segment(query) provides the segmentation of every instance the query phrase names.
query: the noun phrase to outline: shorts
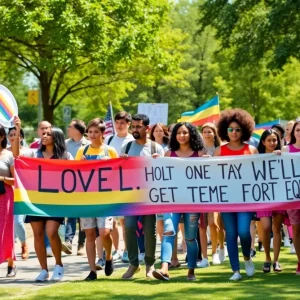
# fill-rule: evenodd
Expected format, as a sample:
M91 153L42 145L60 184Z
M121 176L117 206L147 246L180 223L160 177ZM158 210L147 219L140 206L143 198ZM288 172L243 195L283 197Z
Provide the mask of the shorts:
M289 216L289 220L291 225L295 225L300 224L300 209L293 209L291 210L287 210L288 216Z
M81 230L96 228L108 229L112 230L113 228L113 217L97 217L95 218L80 218L80 222Z
M29 216L27 215L24 222L27 223L42 221L55 221L59 223L60 224L64 224L64 222L65 218L59 217L49 217L33 216Z
M256 212L256 217L259 219L263 217L271 217L275 214L281 214L285 215L286 213L286 211L284 210L276 210L274 211L262 211Z

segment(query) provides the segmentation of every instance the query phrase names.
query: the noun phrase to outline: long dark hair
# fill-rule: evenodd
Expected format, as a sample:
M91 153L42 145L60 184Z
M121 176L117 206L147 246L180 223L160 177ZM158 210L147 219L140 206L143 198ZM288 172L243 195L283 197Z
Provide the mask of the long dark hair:
M164 134L163 139L163 143L167 145L168 145L169 141L169 138L168 129L164 124L160 123L156 123L156 124L152 126L150 134L150 138L153 142L154 140L155 142L154 131L157 126L160 126L162 129Z
M291 145L296 143L295 130L296 127L299 123L300 125L300 121L296 121L293 126L293 128L290 134L290 140L289 144L291 144Z
M66 145L65 142L65 137L63 132L60 128L54 127L51 128L51 132L53 139L53 155L55 159L66 159L68 158ZM46 150L46 146L41 143L40 150L42 152Z
M264 153L266 152L266 148L264 144L263 146L263 143L266 139L269 136L273 134L276 136L277 141L277 145L275 149L273 150L280 150L281 148L281 142L278 134L275 130L269 129L267 130L265 130L261 136L259 143L257 147L258 152L260 153Z
M177 132L180 127L184 126L188 129L190 136L190 147L191 147L193 151L199 151L203 150L204 146L203 140L202 139L196 127L193 125L189 123L185 122L180 122L175 125L173 129L171 134L169 146L172 151L177 151L180 147L180 145L177 140L176 135L177 137Z

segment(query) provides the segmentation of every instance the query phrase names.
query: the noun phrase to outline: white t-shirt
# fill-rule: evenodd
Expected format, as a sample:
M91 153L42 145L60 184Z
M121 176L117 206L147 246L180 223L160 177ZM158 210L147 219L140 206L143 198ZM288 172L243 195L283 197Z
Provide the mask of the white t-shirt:
M115 134L112 139L108 146L110 146L116 149L116 150L119 156L121 154L121 150L123 146L129 142L134 140L134 137L130 134L129 134L125 137L119 137ZM111 138L111 136L109 136L105 138L105 144L108 144L108 142Z

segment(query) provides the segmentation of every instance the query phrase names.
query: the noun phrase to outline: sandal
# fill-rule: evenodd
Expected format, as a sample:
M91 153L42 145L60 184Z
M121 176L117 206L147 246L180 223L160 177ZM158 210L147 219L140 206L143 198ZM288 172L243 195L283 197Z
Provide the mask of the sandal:
M159 280L165 281L169 281L169 275L167 274L162 273L160 270L153 270L152 274L154 278L155 278Z
M275 262L274 264L273 262L273 271L276 272L281 272L282 270L281 266L280 266L279 262Z
M269 262L264 262L263 268L263 272L265 273L269 273L271 270L271 263Z

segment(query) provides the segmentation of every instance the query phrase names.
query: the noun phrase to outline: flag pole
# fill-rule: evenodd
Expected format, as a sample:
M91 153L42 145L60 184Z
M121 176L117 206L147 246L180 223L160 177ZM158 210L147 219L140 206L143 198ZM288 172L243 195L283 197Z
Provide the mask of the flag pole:
M113 126L114 134L116 133L115 127L114 118L113 110L111 101L109 101L109 103L111 114L112 122Z

